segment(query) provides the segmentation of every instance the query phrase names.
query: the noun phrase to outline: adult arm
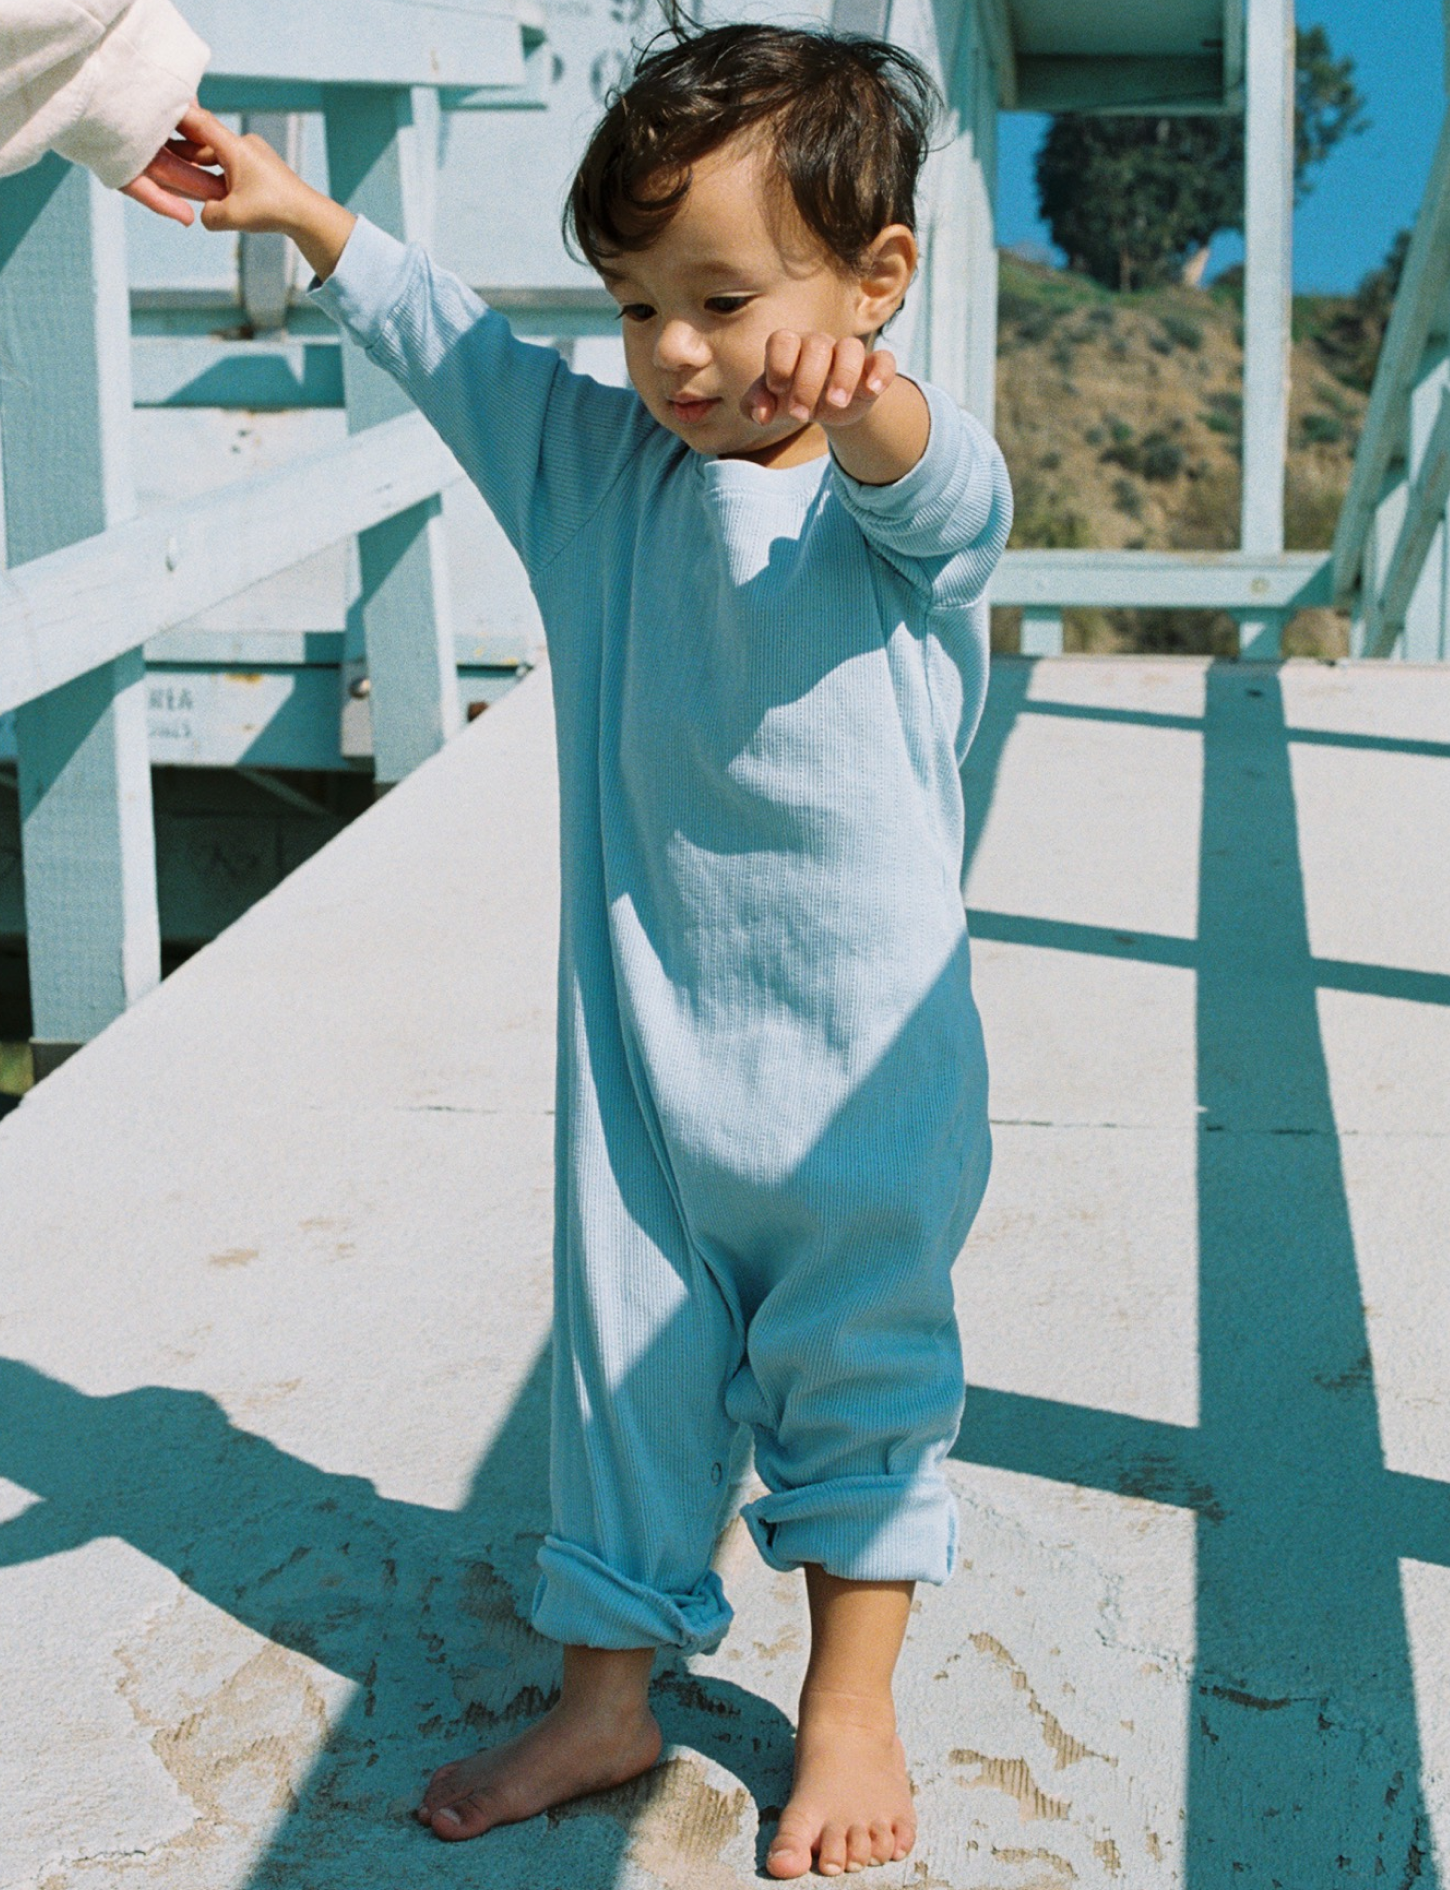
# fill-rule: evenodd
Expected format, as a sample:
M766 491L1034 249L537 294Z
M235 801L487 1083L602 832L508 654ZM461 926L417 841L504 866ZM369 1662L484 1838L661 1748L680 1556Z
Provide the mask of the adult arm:
M208 49L168 0L7 0L0 14L0 176L24 169L51 150L92 170L104 184L117 189L131 185L154 163L194 95L209 56Z

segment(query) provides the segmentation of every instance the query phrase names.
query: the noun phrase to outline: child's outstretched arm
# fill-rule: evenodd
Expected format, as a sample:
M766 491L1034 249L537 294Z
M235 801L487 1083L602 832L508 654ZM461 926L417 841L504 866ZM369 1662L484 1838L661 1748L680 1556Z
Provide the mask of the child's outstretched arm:
M635 395L571 372L555 349L519 341L501 315L486 308L470 288L431 262L420 248L401 243L305 184L261 139L230 134L212 115L197 111L182 122L187 138L206 141L226 176L227 194L203 209L208 229L281 231L292 238L321 280L314 297L400 385L453 450L535 578L597 511L635 451L658 430Z
M180 133L194 148L192 162L214 160L224 175L226 195L204 205L201 220L212 231L280 232L291 238L321 281L332 275L358 219L350 212L305 183L259 136L232 134L214 115L195 105L180 120Z

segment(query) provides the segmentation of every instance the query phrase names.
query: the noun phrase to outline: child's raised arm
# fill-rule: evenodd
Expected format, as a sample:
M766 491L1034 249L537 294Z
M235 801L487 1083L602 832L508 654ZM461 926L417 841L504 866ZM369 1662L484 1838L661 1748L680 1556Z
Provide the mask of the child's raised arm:
M401 386L449 445L535 577L591 517L632 454L655 428L635 395L570 372L556 350L523 342L464 283L431 264L420 248L403 245L307 185L259 138L233 135L210 114L198 109L181 122L185 137L207 146L228 180L227 194L203 208L203 223L211 230L279 231L291 237L322 282L315 298Z
M195 160L205 162L211 157L225 176L226 195L203 206L202 221L212 231L280 232L290 237L322 281L332 274L356 222L356 216L304 182L265 141L255 135L240 136L229 131L212 113L193 105L179 123L183 137L199 148Z

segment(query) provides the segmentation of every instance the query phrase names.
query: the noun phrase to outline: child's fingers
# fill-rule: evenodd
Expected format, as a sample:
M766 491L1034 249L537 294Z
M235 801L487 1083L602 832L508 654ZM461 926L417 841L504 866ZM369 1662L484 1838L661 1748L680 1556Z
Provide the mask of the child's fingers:
M830 408L845 409L858 396L867 354L864 344L858 338L846 337L836 344L824 391L825 404Z
M862 391L874 398L884 392L893 382L897 373L895 357L888 349L873 351L864 361L862 371Z
M776 417L779 410L779 401L767 385L763 374L748 389L741 403L742 411L757 425L767 425Z
M214 154L217 162L228 170L245 149L241 137L231 132L212 114L194 102L179 119L177 129L186 140L201 146L209 147Z
M779 330L771 333L766 345L763 382L770 393L777 396L784 396L790 388L799 358L802 342L801 337L791 331Z
M820 401L831 369L835 353L835 344L832 337L822 334L810 334L802 339L796 366L786 397L787 407L794 418L805 421L813 416Z

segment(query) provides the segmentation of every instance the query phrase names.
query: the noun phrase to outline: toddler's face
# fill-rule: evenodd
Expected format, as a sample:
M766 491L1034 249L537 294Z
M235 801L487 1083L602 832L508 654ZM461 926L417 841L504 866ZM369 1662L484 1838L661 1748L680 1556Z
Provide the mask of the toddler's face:
M787 197L783 204L767 194L766 154L736 142L722 147L695 164L688 197L650 247L618 256L608 267L604 280L620 305L627 366L634 386L653 417L703 455L753 458L776 465L817 457L827 449L823 430L784 414L762 428L750 419L741 403L764 369L766 340L777 330L865 337L872 329L862 318L868 300L861 283L841 270L805 228Z

